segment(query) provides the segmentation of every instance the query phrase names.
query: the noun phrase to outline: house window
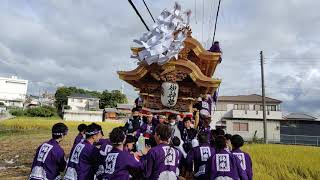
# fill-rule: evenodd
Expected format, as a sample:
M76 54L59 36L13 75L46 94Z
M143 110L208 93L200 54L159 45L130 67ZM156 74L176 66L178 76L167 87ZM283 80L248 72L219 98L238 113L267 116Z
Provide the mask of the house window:
M266 105L266 111L277 111L277 106L275 105ZM261 104L260 106L260 110L262 111L263 110L263 106Z
M249 105L247 104L235 104L234 107L235 110L249 110Z
M71 98L71 102L74 102L74 100L75 99Z
M237 110L238 108L238 104L234 104L234 109Z
M233 122L233 131L248 131L248 123Z
M217 104L216 109L218 111L226 111L227 109L227 105L225 104Z

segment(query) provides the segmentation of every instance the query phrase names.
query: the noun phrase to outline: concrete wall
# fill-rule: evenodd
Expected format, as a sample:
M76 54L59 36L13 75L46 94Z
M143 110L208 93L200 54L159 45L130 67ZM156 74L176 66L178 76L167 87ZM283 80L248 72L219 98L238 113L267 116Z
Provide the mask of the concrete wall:
M238 134L242 136L245 140L252 140L252 139L254 135L255 131L257 131L257 138L263 138L264 136L263 125L263 121L259 120L226 120L226 125L227 127L226 132L232 134ZM268 137L267 137L269 141L274 141L279 142L280 140L280 121L268 121L267 124L267 129ZM248 131L234 131L233 128L233 122L248 123Z
M6 103L4 104L7 106L14 106L23 107L23 104L25 100L27 91L28 83L28 81L27 80L17 79L17 77L7 78L0 77L0 102Z
M63 119L67 121L77 121L94 122L102 122L103 111L81 111L69 110L65 110L64 112Z
M240 118L257 119L263 119L263 111L245 110L232 110L232 117L235 118ZM282 118L282 112L280 111L266 111L267 119L276 119L281 120Z

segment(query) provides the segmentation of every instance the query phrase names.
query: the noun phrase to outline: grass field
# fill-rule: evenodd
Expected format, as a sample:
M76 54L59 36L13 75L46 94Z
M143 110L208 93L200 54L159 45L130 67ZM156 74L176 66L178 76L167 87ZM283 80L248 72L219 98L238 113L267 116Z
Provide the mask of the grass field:
M29 174L33 156L37 147L43 142L49 139L51 127L54 123L62 121L56 118L50 118L46 119L42 118L26 118L24 117L0 122L0 179L26 179L27 175ZM247 145L242 149L251 154L254 167L254 179L265 180L300 180L309 179L320 180L320 148L303 146L275 145L251 144L253 145ZM74 138L77 133L76 128L79 122L65 122L69 128L69 133L62 145L67 155L69 154ZM103 123L99 123L102 125L106 135L112 128L121 125L118 123L112 123L107 122Z

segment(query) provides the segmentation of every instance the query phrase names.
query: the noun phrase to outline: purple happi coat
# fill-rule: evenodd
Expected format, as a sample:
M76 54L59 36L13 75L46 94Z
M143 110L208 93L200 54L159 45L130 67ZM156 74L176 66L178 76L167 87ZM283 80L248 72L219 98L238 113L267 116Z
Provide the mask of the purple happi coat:
M108 139L100 139L99 144L101 145L99 149L100 151L100 155L105 156L106 156L108 152L110 152L112 148L112 144L110 140Z
M215 155L215 149L211 147L209 147L211 146L207 143L203 144L199 144L201 145L194 148L188 153L186 162L187 164L186 168L187 167L189 171L192 171L192 167L194 166L194 178L197 179L208 179L209 177L209 171L208 167L209 167L208 161L212 158L213 155Z
M114 148L109 152L108 152L106 156L101 159L99 165L99 169L97 173L97 176L98 180L129 180L129 170L135 170L142 171L143 165L143 164L127 151L123 150L123 151L116 148Z
M208 127L200 127L199 132L199 133L202 132L206 133L208 136L210 141L211 139L211 127L210 126Z
M229 151L225 149L223 150L217 151L215 155L213 155L209 163L211 167L210 168L210 172L209 172L211 180L221 179L228 180L237 180L239 179L244 180L248 180L246 173L241 167L239 159Z
M29 179L33 180L46 179L60 179L60 172L62 172L65 170L66 164L64 151L59 144L55 139L52 139L47 142L43 143L42 145L38 147L34 160L33 160L31 173Z
M252 165L252 161L250 155L248 153L244 152L239 149L236 149L232 151L233 154L237 156L240 160L241 165L242 169L246 171L247 176L249 180L252 180L253 176Z
M146 158L144 161L144 175L146 179L151 180L168 180L168 179L172 180L177 179L177 178L179 174L179 164L182 157L182 154L177 149L166 144L160 144L150 149L146 156Z
M73 147L74 146L78 144L78 143L84 141L85 139L84 135L83 135L79 133L76 137L74 141Z
M84 141L77 144L71 151L66 173L64 177L65 180L93 180L94 178L95 172L97 171L98 167L98 161L100 157L99 150L95 146L91 144L86 140L84 140Z
M154 135L155 127L152 123L150 124L144 123L137 131L136 137L138 138L140 135L140 134L144 135L145 134Z

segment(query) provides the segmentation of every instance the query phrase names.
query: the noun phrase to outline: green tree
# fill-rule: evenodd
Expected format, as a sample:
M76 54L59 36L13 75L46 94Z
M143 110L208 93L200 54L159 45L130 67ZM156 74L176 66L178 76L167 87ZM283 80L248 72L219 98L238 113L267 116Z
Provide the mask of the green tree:
M2 102L0 102L0 107L2 107L6 105Z
M100 97L100 108L102 109L108 107L112 108L116 107L118 103L127 103L128 101L126 95L122 94L119 90L112 90L110 93L108 90L104 90L106 91L103 91Z

